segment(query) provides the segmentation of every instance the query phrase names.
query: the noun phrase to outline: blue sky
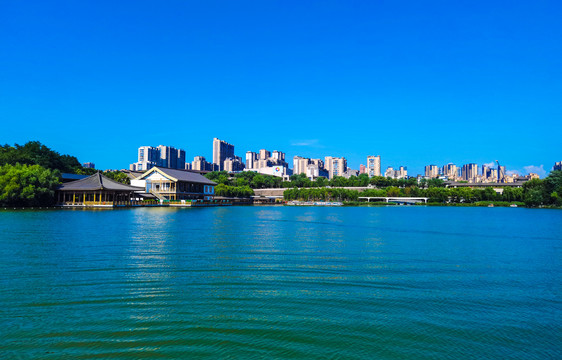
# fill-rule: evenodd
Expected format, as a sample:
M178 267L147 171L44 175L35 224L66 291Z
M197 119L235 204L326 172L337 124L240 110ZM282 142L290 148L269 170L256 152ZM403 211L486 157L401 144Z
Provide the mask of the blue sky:
M529 165L549 171L555 161L562 161L562 3L558 1L347 1L13 1L0 2L0 143L22 143L36 139L62 153L76 155L81 162L94 161L98 168L125 168L136 159L137 148L142 145L169 145L186 149L189 160L198 154L212 159L212 140L215 136L234 144L237 155L263 148L309 157L346 156L350 167L357 169L368 155L382 155L382 167L405 165L413 176L429 164L489 163L496 159L512 170L524 171Z

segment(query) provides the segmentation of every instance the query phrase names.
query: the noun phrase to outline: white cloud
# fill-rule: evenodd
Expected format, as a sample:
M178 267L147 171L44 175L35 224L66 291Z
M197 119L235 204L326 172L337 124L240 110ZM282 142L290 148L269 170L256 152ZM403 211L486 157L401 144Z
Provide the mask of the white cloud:
M308 140L296 140L291 143L292 146L302 146L317 147L321 147L321 146L318 139L310 139Z
M495 163L493 161L489 163L484 163L483 165L489 168L493 168L495 167Z
M516 170L506 170L506 175L510 176L515 175L520 175L520 172Z
M525 166L523 167L526 173L535 173L539 175L541 177L545 177L546 175L546 170L544 169L544 165L537 166L535 165L528 165L530 166Z

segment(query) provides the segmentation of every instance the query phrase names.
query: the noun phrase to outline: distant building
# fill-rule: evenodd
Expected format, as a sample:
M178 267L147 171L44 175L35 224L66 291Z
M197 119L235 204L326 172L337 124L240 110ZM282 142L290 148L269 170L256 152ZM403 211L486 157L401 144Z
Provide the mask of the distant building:
M156 166L177 169L185 169L186 160L186 154L184 150L168 146L160 145L158 147L144 146L139 147L138 152L138 159L136 163L130 164L130 170L135 171L146 171Z
M244 163L242 162L242 158L236 156L233 158L228 158L224 161L223 166L223 170L229 172L237 172L242 171L246 168L245 167Z
M246 154L246 170L255 170L278 166L284 167L288 168L288 164L285 160L286 154L280 151L276 150L272 152L265 149L262 149L257 153L249 151Z
M365 174L366 172L366 166L362 164L360 164L360 166L359 173L361 174Z
M247 151L246 154L246 163L245 168L248 169L255 169L257 166L258 154L254 152L250 151Z
M425 177L428 178L437 178L439 177L439 173L438 168L436 165L428 165L426 166L425 167Z
M385 174L384 176L388 178L394 178L395 176L395 172L393 168L393 167L388 166L390 167L387 167L386 172L385 170Z
M221 140L217 138L213 138L213 165L214 163L220 172L224 169L224 161L228 158L234 158L234 145L230 144L225 141Z
M454 180L457 178L458 170L456 165L451 163L450 164L444 165L441 172L444 177L445 175L448 179L452 180Z
M360 171L351 169L348 168L343 174L342 176L348 179L353 176L358 176Z
M304 158L300 156L294 156L293 161L293 174L297 175L300 174L307 173L307 169L309 164L311 164L311 160L308 158Z
M558 162L556 162L553 168L553 170L562 170L562 161Z
M395 171L393 167L388 167L385 172L385 177L395 179L405 179L408 177L407 172L407 168L403 166L401 166L396 170Z
M343 175L347 169L347 160L343 157L338 157L327 156L325 159L325 168L328 172L330 180L336 176L343 176Z
M195 156L194 159L191 164L191 170L196 171L214 171L218 168L215 164L207 162L204 156Z
M462 179L469 182L476 182L476 180L478 176L478 168L477 164L473 163L469 163L471 164L467 164L463 165L461 175Z
M368 156L367 159L367 166L366 166L369 177L377 176L381 176L381 159L380 155L376 155L378 156Z
M407 172L407 168L403 166L400 166L398 170L395 171L395 178L398 179L405 179L408 177Z
M314 181L315 179L320 177L329 178L329 172L325 170L323 166L321 166L314 164L309 164L307 167L306 171L306 175L310 180Z
M95 168L95 164L91 162L85 162L84 164L83 162L83 167L86 168L96 169Z
M271 166L255 169L246 169L243 171L253 171L262 174L280 177L286 178L294 173L286 166L276 165L272 166Z

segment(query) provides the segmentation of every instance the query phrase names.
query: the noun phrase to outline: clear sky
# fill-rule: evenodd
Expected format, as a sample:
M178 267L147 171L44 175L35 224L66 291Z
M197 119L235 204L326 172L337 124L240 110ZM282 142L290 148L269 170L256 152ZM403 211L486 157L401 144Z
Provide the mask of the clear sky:
M190 160L198 154L212 160L212 140L214 136L234 144L237 156L263 148L284 151L291 160L296 155L311 157L346 156L349 166L356 170L368 155L382 155L382 167L406 165L411 176L423 171L424 164L487 163L497 159L510 170L525 172L525 166L543 167L543 176L562 155L562 1L250 1L79 1L0 1L0 143L15 144L37 139L60 153L76 155L81 162L92 161L100 168L126 168L135 160L139 145L169 145L185 149Z

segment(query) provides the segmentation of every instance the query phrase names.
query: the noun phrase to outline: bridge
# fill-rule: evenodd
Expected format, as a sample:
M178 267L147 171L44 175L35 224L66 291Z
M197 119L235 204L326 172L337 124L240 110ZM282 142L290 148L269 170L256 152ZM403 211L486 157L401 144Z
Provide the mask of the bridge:
M359 200L364 199L366 199L369 203L371 199L378 200L383 200L388 203L390 202L403 203L427 203L429 198L427 197L358 197Z

